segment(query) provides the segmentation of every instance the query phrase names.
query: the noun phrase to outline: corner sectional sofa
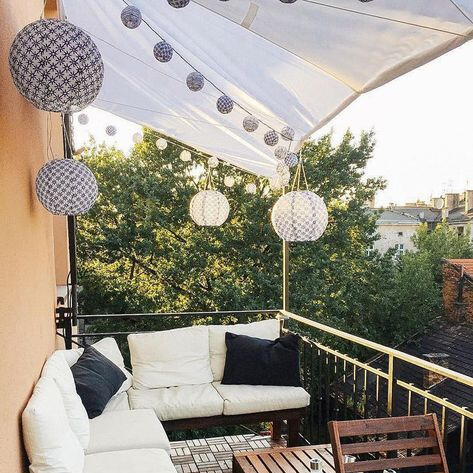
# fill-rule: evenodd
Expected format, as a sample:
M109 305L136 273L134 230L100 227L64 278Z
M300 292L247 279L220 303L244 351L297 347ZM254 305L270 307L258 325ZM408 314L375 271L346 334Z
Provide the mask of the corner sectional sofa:
M165 431L266 421L273 421L273 435L279 436L281 421L288 421L288 443L296 443L299 420L310 401L309 394L301 387L221 385L226 356L225 333L230 332L267 339L276 339L280 334L279 320L272 320L228 326L195 326L159 332L128 335L131 358L132 375L126 370L122 356L113 337L102 339L93 346L123 371L127 378L99 416L90 419L76 391L71 369L82 353L82 349L56 351L46 362L33 394L23 413L23 435L32 473L176 473L170 458L170 444Z

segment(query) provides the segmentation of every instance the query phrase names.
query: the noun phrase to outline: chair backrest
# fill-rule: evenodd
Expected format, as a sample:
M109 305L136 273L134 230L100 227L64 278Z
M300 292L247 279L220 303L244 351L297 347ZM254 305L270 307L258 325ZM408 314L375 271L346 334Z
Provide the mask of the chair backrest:
M435 473L448 473L448 467L435 413L418 416L399 417L346 421L336 421L328 422L336 470L337 473L346 473L380 471L387 469L418 468L425 466L435 466ZM346 456L356 456L356 461L348 462Z

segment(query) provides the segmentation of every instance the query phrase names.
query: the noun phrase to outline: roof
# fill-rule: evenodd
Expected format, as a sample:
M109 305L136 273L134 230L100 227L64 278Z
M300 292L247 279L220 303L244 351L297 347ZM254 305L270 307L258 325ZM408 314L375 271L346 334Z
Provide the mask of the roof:
M445 261L450 264L454 265L460 268L463 268L464 273L469 276L473 278L473 259L446 259Z
M372 209L370 210L380 212L377 222L378 225L403 224L438 223L442 221L442 211L443 210L425 206L396 206L385 209ZM451 224L456 223L469 223L472 219L472 215L466 214L463 206L452 209L449 212L446 221Z
M296 130L292 147L297 149L314 131L322 127L363 93L374 89L432 60L470 40L473 34L473 3L466 0L418 0L414 1L380 0L369 2L338 0L285 2L274 0L239 0L235 1L193 0L183 8L171 8L167 1L134 0L132 4L140 9L144 21L135 29L127 29L120 21L121 11L128 2L113 0L61 0L61 10L67 19L90 34L100 50L105 64L105 76L103 86L94 106L140 124L146 125L201 151L213 154L230 163L261 175L273 175L277 164L273 148L264 144L263 135L271 129L279 133L286 124ZM172 59L165 63L158 62L153 55L153 46L164 38L175 50ZM186 85L186 76L196 69L207 78L201 92L191 92ZM224 93L236 103L231 113L223 114L216 110L216 101ZM261 122L254 133L245 132L241 122L249 113Z

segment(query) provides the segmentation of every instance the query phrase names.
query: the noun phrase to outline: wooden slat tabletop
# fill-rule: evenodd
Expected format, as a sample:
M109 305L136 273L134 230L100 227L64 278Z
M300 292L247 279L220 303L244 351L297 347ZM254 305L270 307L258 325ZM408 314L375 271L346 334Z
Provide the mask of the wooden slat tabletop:
M331 447L330 445L318 445L312 446L274 449L235 453L233 457L233 473L306 473L310 471L309 466L310 459L317 458L322 460L324 473L335 473L335 469Z

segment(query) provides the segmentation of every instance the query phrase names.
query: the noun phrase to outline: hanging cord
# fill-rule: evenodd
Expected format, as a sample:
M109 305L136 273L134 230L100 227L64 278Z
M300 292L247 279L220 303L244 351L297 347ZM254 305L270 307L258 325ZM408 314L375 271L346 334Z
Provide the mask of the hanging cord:
M291 187L291 191L295 191L293 190L299 191L300 187L300 183L301 177L302 176L304 181L303 182L305 185L306 190L309 190L308 182L307 179L303 162L303 160L302 149L299 153L299 162L297 166L296 172L294 176L293 182Z

